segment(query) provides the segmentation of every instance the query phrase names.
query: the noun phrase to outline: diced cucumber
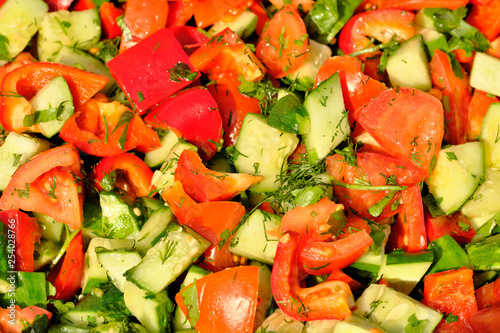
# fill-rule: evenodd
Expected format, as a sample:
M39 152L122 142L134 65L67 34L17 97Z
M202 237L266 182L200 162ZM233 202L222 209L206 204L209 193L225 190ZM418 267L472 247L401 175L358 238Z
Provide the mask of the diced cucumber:
M310 163L315 164L322 160L341 142L350 134L350 127L347 116L347 112L344 106L342 91L339 74L337 73L323 82L307 95L304 105L309 114L310 122L310 132L304 137L304 141Z
M491 236L477 242L466 245L466 250L469 256L473 270L500 270L500 234L496 234L498 235Z
M2 36L7 40L5 44L7 51L6 55L9 59L0 59L0 65L3 65L3 61L7 61L16 57L19 53L23 51L31 40L40 27L40 23L48 11L48 5L42 0L7 0L0 8L0 31Z
M54 260L58 254L60 247L60 243L55 243L46 239L42 238L39 243L34 244L35 248L35 252L34 269L36 271L45 266L50 264Z
M189 268L189 269L181 285L180 290L182 290L187 286L194 282L194 281L211 273L210 271L203 269L198 266L194 265ZM174 318L173 327L175 331L187 329L191 329L192 327L189 321L180 308L181 307L176 307L174 314Z
M265 116L253 113L248 113L244 118L239 136L235 146L237 153L234 164L238 172L263 176L265 177L261 182L255 185L251 190L258 193L267 192L272 192L278 189L282 185L278 178L282 171L287 169L287 158L295 149L299 142L297 136L293 134L283 132L268 125Z
M255 261L251 261L248 265L259 267L259 287L258 291L259 301L256 311L254 325L260 325L265 319L266 314L271 304L273 298L271 286L271 269L266 265L260 262Z
M204 253L211 243L188 228L184 228L176 224L171 224L167 235L162 238L159 242L148 251L140 263L126 273L127 279L133 282L141 288L153 293L157 293L163 290L170 284L200 256Z
M129 310L150 333L167 332L169 327L169 318L174 309L174 305L168 296L167 292L165 291L152 295L145 290L139 288L133 283L129 281L125 281L124 286L124 298L125 304Z
M228 15L234 17L223 17L214 23L208 31L208 32L212 37L227 28L231 29L234 32L241 38L244 39L248 38L254 32L257 25L257 15L249 10L245 10L240 13L235 15L232 14Z
M320 320L306 321L302 333L333 333L335 328L340 321L335 319L322 319L324 320ZM348 318L352 317L352 314L348 317Z
M461 209L462 214L466 216L477 231L483 224L487 222L499 212L500 212L500 207L498 203L500 202L500 177L500 169L490 168L486 168L484 182L478 187L469 201L467 201Z
M449 215L459 210L460 208L470 197L484 178L484 150L483 145L479 142L468 142L468 143L452 146L441 150L437 157L437 163L430 177L425 180L429 188L429 192L433 195L438 205L445 214Z
M59 132L66 120L74 114L73 98L66 80L61 75L53 78L43 87L38 91L30 101L34 113L33 115L25 116L24 121L28 121L32 124L38 124L42 133L45 137L50 138Z
M433 250L434 254L434 262L429 270L427 274L432 274L453 269L464 267L470 268L470 261L468 255L460 245L449 235L445 235L429 243L428 249Z
M130 206L115 193L106 191L102 191L99 193L103 222L109 229L109 236L113 238L135 238L139 232L139 226L138 217L131 206Z
M421 321L422 329L418 332L427 333L431 333L441 320L443 315L439 312L431 308L424 305L411 297L380 284L371 284L356 301L356 307L354 313L364 317L381 326L390 333L398 333L405 332L406 327L412 327L410 322Z
M137 243L134 247L142 253L148 250L157 243L164 234L168 226L173 220L173 215L171 211L168 207L161 207L152 213L141 229L136 239Z
M438 49L447 51L447 41L445 35L435 30L416 26L415 29L415 35L419 34L422 35L423 40L432 59L434 55L434 51Z
M126 279L123 274L128 270L138 264L142 259L138 253L134 251L122 249L114 250L110 250L100 247L95 249L98 262L106 271L108 276L118 289L123 292Z
M309 52L305 56L304 61L300 67L292 73L290 73L285 77L291 81L295 81L305 90L309 90L313 88L316 76L320 68L326 59L332 56L332 51L330 47L326 45L317 42L313 40L309 40Z
M379 333L388 332L380 326L361 316L354 313L353 312L350 316L343 320L338 323L332 333L372 333L376 332Z
M269 264L273 264L278 242L278 238L279 234L278 230L281 223L281 218L277 215L271 214L258 209L249 215L236 232L230 244L230 252L239 256Z
M130 239L119 239L97 238L92 238L89 244L85 256L85 264L82 282L82 294L86 294L91 292L92 288L101 286L108 281L108 276L106 270L98 261L96 252L96 248L104 248L109 250L118 249L131 249L134 245L134 240Z
M58 324L50 327L47 333L90 333L91 329L88 327L80 327L68 324Z
M60 243L64 229L64 223L57 222L53 218L46 215L40 213L34 212L34 216L38 222L40 227L41 227L42 231L41 237L48 240L56 243Z
M281 309L277 308L272 314L268 316L262 324L254 333L265 333L269 332L282 333L302 333L304 328L304 324L302 321L296 320L284 314Z
M408 296L425 274L433 262L434 256L432 251L423 251L416 253L407 253L402 250L395 250L385 256L384 264L381 270L380 275L386 279L390 287L397 291L402 292Z
M149 152L145 153L144 160L146 164L150 167L157 167L167 160L168 155L177 144L179 142L179 138L175 132L166 129L166 132L161 139L161 145L160 147Z
M142 326L136 323L130 322L116 321L110 323L99 325L91 329L88 333L108 333L119 332L140 333L148 333L148 331ZM80 333L80 331L76 332L70 331L64 331L64 333ZM49 328L49 333L53 333L50 330Z
M473 238L471 242L475 242L482 239L492 235L500 232L499 228L500 222L500 212L489 218L489 216L483 217L484 216L469 219L472 225L480 225L480 227L476 229L476 233Z
M102 62L91 55L85 52L75 48L67 46L63 46L56 56L54 62L68 66L77 67L89 72L99 74L105 76L109 79L105 86L101 90L102 93L107 94L113 89L116 84L116 82L110 73L108 68Z
M410 87L425 91L429 90L432 86L429 64L423 43L422 35L417 35L402 43L395 53L388 57L386 69L391 83L393 87Z
M474 58L471 70L470 79L470 85L474 88L500 97L500 77L498 74L500 71L500 59L485 53L480 52L476 52Z
M72 11L62 10L49 13L42 18L41 22L37 44L38 55L40 61L53 61L63 45L78 48L82 50L87 50L94 46L99 41L101 33L100 17L97 9L89 9L82 11Z
M434 19L430 16L425 13L425 9L422 9L418 10L415 16L415 25L421 27L435 30Z
M14 132L10 132L7 136L3 144L0 148L0 190L4 191L17 168L27 161L30 158L50 148L51 144L45 140L36 138L26 134L22 134Z
M483 119L480 136L480 142L482 142L484 146L485 164L486 168L492 167L496 168L500 168L500 103L491 104L484 118Z
M155 171L151 182L155 186L157 191L161 194L162 192L167 190L172 187L175 181L174 177L177 164L179 158L183 150L188 149L193 151L197 151L199 149L197 147L191 144L187 143L183 141L179 141L172 149L165 160L160 169Z
M147 197L142 197L141 196L140 201L145 211L145 217L147 218L151 217L151 216L156 210L161 209L166 207L166 205L164 201L155 198Z

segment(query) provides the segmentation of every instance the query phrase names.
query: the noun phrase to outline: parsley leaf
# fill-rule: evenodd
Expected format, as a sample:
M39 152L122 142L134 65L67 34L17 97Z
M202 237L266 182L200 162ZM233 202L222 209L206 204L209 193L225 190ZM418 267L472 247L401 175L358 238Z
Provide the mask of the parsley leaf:
M0 35L0 60L8 61L8 62L12 61L11 57L9 55L8 47L9 43L9 39L5 36L1 34Z
M423 333L428 322L428 320L420 320L416 317L415 313L408 318L408 323L406 327L405 328L405 333Z
M448 313L450 314L446 315L445 319L446 323L451 324L449 323L456 322L457 322L459 318L458 317L458 316L451 314L453 313Z
M64 104L68 101L64 101L55 108L48 108L50 109L36 111L32 114L26 115L23 120L23 126L29 127L39 123L48 122L54 120L61 120L61 116L64 110Z
M118 26L119 26L122 31L122 35L125 42L127 42L131 41L132 37L132 33L130 29L125 22L124 17L124 15L122 15L118 17L117 16L116 21Z
M198 304L198 298L197 294L196 279L193 283L181 292L181 295L184 301L186 307L188 311L188 315L189 321L192 327L195 327L198 320L200 316Z
M180 82L183 80L192 81L197 78L198 73L195 71L191 71L191 69L188 64L181 62L179 62L175 64L173 68L169 69L168 71L170 75L170 80L176 82Z

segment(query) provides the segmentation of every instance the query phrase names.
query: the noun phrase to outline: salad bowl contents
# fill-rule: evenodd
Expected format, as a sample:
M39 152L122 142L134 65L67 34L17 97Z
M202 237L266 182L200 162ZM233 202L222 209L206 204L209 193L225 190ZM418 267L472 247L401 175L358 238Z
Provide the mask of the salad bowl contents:
M0 227L0 332L218 332L325 332L498 332L497 319L500 314L500 10L500 2L493 0L173 0L0 0Z

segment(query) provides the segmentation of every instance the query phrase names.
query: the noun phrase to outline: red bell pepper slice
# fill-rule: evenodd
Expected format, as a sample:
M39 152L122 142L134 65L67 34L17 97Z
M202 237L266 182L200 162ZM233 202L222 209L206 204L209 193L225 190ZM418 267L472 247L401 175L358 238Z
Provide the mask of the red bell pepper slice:
M443 105L434 97L417 89L405 88L384 91L374 98L363 107L356 110L353 117L391 156L405 160L430 174L432 161L436 159L441 147L441 142L444 134Z
M446 129L444 135L445 140L451 144L458 144L465 143L465 133L469 107L471 96L471 90L467 73L461 68L462 77L457 77L453 70L447 54L440 50L436 50L430 64L431 75L433 86L441 91L443 95L444 115L446 123Z
M199 87L185 90L167 99L151 110L149 114L144 119L146 123L156 128L167 128L173 130L178 133L189 142L197 146L200 150L199 152L203 159L207 160L213 157L218 150L218 146L222 140L222 123L217 104L206 88Z
M102 190L101 182L105 179L106 182L111 181L110 187L118 187L128 194L132 198L147 196L151 194L154 188L151 184L153 173L144 161L137 156L129 153L124 153L119 155L103 158L96 166L91 178L95 178L95 186L99 191Z
M184 48L191 52L198 48L199 46L203 45L208 42L209 38L205 34L201 32L196 28L191 26L187 26L183 25L184 26L172 26L167 28L175 37ZM175 2L180 2L179 0Z
M256 15L257 15L257 19L256 32L259 37L262 33L267 23L268 23L270 19L264 7L261 2L257 1L250 6L250 10Z
M452 314L459 317L457 321L448 323L443 318L436 328L437 331L450 332L474 332L471 326L471 316L478 311L474 292L473 275L473 271L464 267L463 268L427 275L424 281L424 296L422 303L446 314Z
M352 212L348 212L347 215L346 219L346 223L343 228L341 233L337 237L338 239L342 239L347 237L352 234L359 231L364 230L369 234L371 233L371 229L369 225L366 221L366 220L358 216L353 214Z
M490 47L486 52L489 54L498 58L500 58L500 36L490 42Z
M456 9L462 6L466 6L470 0L379 0L375 1L369 0L370 4L375 5L378 9L387 8L397 8L407 10L416 10L424 8L441 8Z
M37 212L50 216L59 222L67 224L72 229L80 229L83 218L83 205L84 197L82 193L81 176L81 160L77 149L72 143L47 150L34 157L17 169L0 199L0 210L16 209Z
M471 225L469 221L464 215L459 212L449 215L434 217L427 211L425 211L425 221L427 236L430 242L444 235L450 235L458 244L465 244L470 242L476 233L475 229Z
M3 81L4 77L11 71L17 68L21 67L25 65L30 64L37 62L37 61L30 53L26 52L22 52L15 58L13 62L8 63L0 67L0 86Z
M193 198L199 202L229 200L261 181L264 177L235 173L226 173L214 171L205 167L201 159L196 152L189 150L184 150L180 155L175 173L175 180L182 183L185 191Z
M79 149L88 154L102 157L118 155L130 150L134 149L140 152L147 152L159 147L161 145L159 137L153 129L147 126L139 116L123 105L116 101L108 103L106 98L101 95L96 98L90 100L77 110L77 112L68 119L63 126L59 134L64 141L75 144Z
M6 75L2 83L2 102L3 106L0 111L0 119L2 124L6 130L21 132L29 130L33 132L39 132L38 124L28 127L23 126L24 117L33 113L32 107L28 100L30 99L53 78L57 76L63 76L67 83L72 94L74 104L77 109L104 87L109 79L101 75L90 73L76 68L48 62L40 62L26 65L11 71Z
M287 315L297 320L306 321L324 319L343 319L347 317L351 314L350 308L354 305L354 300L348 284L342 281L329 280L312 287L304 288L300 287L298 257L300 241L300 234L290 231L281 236L279 241L274 261L271 278L271 286L273 295L276 302L282 311Z
M333 271L328 277L327 280L340 281L342 281L348 284L352 292L356 295L360 295L366 288L367 287L358 281L351 278L351 277L344 273L340 270L335 270L337 271Z
M339 48L347 55L365 48L371 46L370 38L374 38L383 43L389 43L393 37L398 41L404 41L414 36L414 14L409 11L405 11L401 9L388 8L386 9L379 9L361 13L354 16L349 20L342 30L339 36Z
M67 10L70 6L74 0L44 0L48 5L49 6L49 10L52 11Z
M319 275L330 274L338 270L345 268L353 263L369 250L373 240L365 230L363 230L351 234L345 238L328 242L326 241L307 242L300 247L299 258L299 266L307 273L313 275Z
M490 105L494 103L498 103L500 101L498 97L490 95L485 92L475 89L471 100L469 105L468 114L468 120L466 123L466 134L467 141L478 140L480 135L482 123L483 119L487 112Z
M112 2L103 2L99 8L99 12L104 38L108 39L112 39L117 37L121 35L122 31L120 27L117 22L117 18L124 14L124 10L115 6Z
M334 180L334 185L333 190L338 199L346 208L353 209L359 216L370 219L381 220L392 216L398 213L400 208L398 203L401 197L399 190L413 186L421 181L425 178L425 173L421 170L408 162L398 159L374 153L365 152L356 154L357 165L355 166L346 162L343 157L337 154L327 157L326 164L328 173ZM355 186L360 180L370 185L366 188L362 188ZM386 185L399 186L396 190L384 189ZM390 197L391 191L397 191L391 199ZM389 201L384 205L380 206L384 201Z
M52 271L47 275L47 279L56 289L55 299L68 300L73 297L81 287L81 283L85 263L83 238L81 230L79 231L69 244L61 265L56 265Z
M500 33L500 3L497 1L492 1L486 4L474 4L471 8L466 19L466 22L475 27L490 41L494 40Z
M34 268L34 248L35 242L40 242L41 233L41 229L35 219L22 212L17 209L12 209L8 210L0 211L0 221L10 229L10 233L16 237L14 238L15 244L15 270L29 272L33 272Z
M280 10L273 16L260 36L256 46L256 53L258 57L265 65L269 74L275 78L280 78L295 71L303 64L308 48L307 31L304 23L297 10L288 4Z
M14 310L14 324L13 324L11 315L13 314L11 308L4 309L0 307L0 331L7 333L21 333L26 330L26 323L32 326L37 316L41 316L46 315L50 321L52 317L52 313L49 311L39 307L35 306L29 306L22 309L16 304Z
M492 307L500 306L500 298L496 297L494 290L497 283L498 279L493 283L489 283L479 288L475 292L477 305L479 310L480 310Z
M239 223L245 212L245 208L240 203L231 201L220 201L197 203L185 192L180 182L175 182L174 186L167 191L162 192L162 197L169 206L174 214L177 218L180 224L184 224L200 234L212 243L220 248L229 241L233 231Z
M311 240L320 241L331 239L333 235L328 231L333 227L338 227L338 223L335 217L334 213L341 213L344 207L342 204L338 204L332 201L329 198L325 197L316 203L305 207L298 206L290 210L282 217L281 224L279 228L279 234L282 234L288 231L293 231L303 235L307 235Z
M192 67L185 51L169 29L164 28L141 41L134 47L129 49L110 60L107 64L111 73L126 95L138 109L139 114L144 114L146 110L191 84L193 80L197 78L196 70Z
M71 11L82 11L90 9L96 8L94 2L91 0L75 0L72 5L71 7Z
M205 252L203 255L203 260L199 264L199 266L205 269L209 270L213 272L217 272L225 269L239 265L239 257L235 255L230 252L230 240L223 245L223 246L219 248L219 245L215 244L211 245Z
M254 332L254 323L258 300L259 278L259 269L255 266L240 266L204 276L182 290L175 297L175 301L194 327L199 332L235 332L250 333Z
M120 47L120 53L121 53L131 48L144 39L165 27L167 22L169 7L169 2L166 0L128 0L125 7L124 22L128 30L123 32L122 35ZM141 59L139 56L135 61Z
M396 218L396 220L392 227L387 246L390 249L402 249L406 252L411 253L415 253L426 249L427 245L427 237L425 225L423 206L419 185L415 185L402 192L402 199L401 210Z
M169 1L169 10L167 22L167 27L176 26L184 26L192 17L194 13L194 2L187 0L180 0L176 1Z

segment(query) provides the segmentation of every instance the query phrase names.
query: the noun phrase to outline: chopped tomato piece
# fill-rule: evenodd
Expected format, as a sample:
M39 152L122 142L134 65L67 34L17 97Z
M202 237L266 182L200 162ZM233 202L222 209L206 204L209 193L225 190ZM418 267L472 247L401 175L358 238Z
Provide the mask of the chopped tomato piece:
M500 306L498 305L490 308L482 309L482 310L472 314L471 319L471 325L474 331L474 332L489 333L493 333L498 332L498 319L500 315Z
M49 6L49 10L52 11L67 10L70 6L74 0L44 0Z
M475 27L490 41L494 40L500 33L500 3L497 1L491 1L486 4L476 4L472 5L471 9L467 17L466 22Z
M10 308L5 308L7 309L0 308L0 331L7 333L21 333L26 331L26 323L33 325L37 316L41 316L46 315L50 321L52 317L52 313L49 311L36 306L29 306L22 309L18 305L13 306L14 309Z
M47 276L47 280L56 288L56 292L55 299L68 300L73 297L80 288L85 264L83 239L81 230L79 231L69 244L63 259L61 264L55 266Z
M265 8L261 2L257 1L250 6L250 10L256 15L257 15L257 19L256 32L258 36L260 36L266 25L269 21L270 19Z
M398 8L406 10L416 10L424 8L441 8L456 9L462 6L466 6L470 0L369 0L370 5L374 6L378 8Z
M389 43L393 37L398 41L404 41L414 36L414 16L413 12L390 8L384 9L373 10L355 15L347 23L342 30L339 37L339 47L344 53L348 55L363 48L371 46L370 37L374 38L383 43Z
M351 277L344 273L340 270L335 270L337 271L333 271L328 277L327 280L332 281L342 281L348 284L353 293L358 294L360 295L365 288L366 290L366 286L359 282L351 278Z
M444 235L450 235L457 243L462 244L470 242L476 233L475 229L471 225L468 219L464 215L459 212L450 215L434 217L426 210L425 215L427 236L430 242Z
M265 65L269 74L275 78L280 78L297 70L304 62L308 47L308 37L305 25L297 10L291 6L287 5L277 12L269 22L267 26L260 36L256 46L256 53L258 57Z
M12 231L12 235L15 235L15 262L15 269L18 271L33 272L34 268L34 249L35 243L40 243L41 229L35 219L22 212L17 209L12 209L8 210L0 211L0 221Z
M417 89L405 88L384 91L374 98L364 107L357 109L354 113L353 117L391 156L403 159L420 168L428 175L430 174L432 161L436 159L441 147L441 142L444 134L443 121L443 105L434 97Z
M300 7L303 12L307 12L312 8L314 4L314 0L293 0L289 1L283 0L270 0L270 1L277 9L281 9L282 8L287 4L289 4L294 8L298 10L299 10Z
M180 0L176 1L169 1L169 10L167 22L167 27L176 26L183 26L190 20L194 13L194 2L187 0Z
M184 150L180 155L175 173L175 180L182 183L185 191L193 198L199 202L229 200L261 181L263 177L250 175L246 174L226 173L210 170L204 166L201 159L196 152L189 150Z
M456 270L452 270L428 275L425 277L424 288L424 297L422 301L425 305L429 306L441 312L458 316L458 321L447 323L443 318L436 328L437 331L474 332L471 326L471 316L478 311L474 291L474 287L472 277L473 271L464 267Z
M496 281L498 281L498 279L493 283L489 283L479 288L475 292L478 309L480 310L492 307L500 306L500 298L496 298L494 290Z
M468 120L466 123L466 137L468 141L477 140L479 139L483 119L490 105L494 103L498 103L500 101L498 97L490 95L485 92L475 89L471 100L469 105L468 114Z
M365 230L368 234L372 231L369 225L366 221L366 220L348 211L346 219L346 223L343 228L341 234L336 238L341 239L348 237L350 235L359 231Z
M444 139L451 144L460 144L465 142L465 136L466 126L471 95L471 90L467 73L461 68L461 77L457 77L453 70L447 54L440 50L435 50L434 55L430 63L431 76L434 87L440 89L443 95L442 99L444 108L444 115L446 123L446 129L444 133Z
M123 15L124 12L123 9L117 7L111 2L103 2L99 8L99 13L101 21L103 32L104 37L108 39L116 38L122 34L121 28L117 23L117 18Z
M204 28L213 24L221 17L228 12L242 11L247 8L252 4L252 0L193 0L194 17L198 28Z
M241 266L210 274L199 279L179 292L175 297L177 304L198 332L235 332L250 333L254 331L253 327L258 301L259 279L259 270L257 266ZM195 309L194 312L188 309Z
M93 173L93 177L95 177L95 182L94 186L99 190L103 189L102 183L106 182L108 191L112 190L114 187L118 187L129 195L134 200L136 197L149 196L154 189L151 184L153 173L144 161L137 156L129 153L125 153L118 155L104 158L97 164Z
M49 216L62 223L66 223L72 229L80 229L83 218L83 203L84 199L81 182L81 161L77 148L72 144L67 144L50 149L35 156L17 169L0 199L0 210L17 209L38 212Z
M490 48L488 48L487 53L494 56L498 58L500 58L500 36L490 42Z

